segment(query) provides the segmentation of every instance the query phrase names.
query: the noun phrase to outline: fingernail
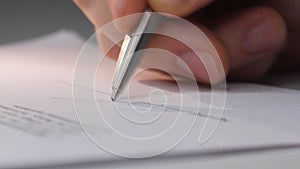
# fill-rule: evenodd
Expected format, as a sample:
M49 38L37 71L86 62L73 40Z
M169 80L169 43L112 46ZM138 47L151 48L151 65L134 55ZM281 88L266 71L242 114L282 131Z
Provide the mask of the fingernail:
M246 35L246 37L244 43L244 50L249 53L252 54L259 53L272 48L273 47L277 44L278 44L278 40L276 32L276 27L278 24L273 20L267 20L262 22L261 22L252 28Z
M110 0L110 6L112 14L115 18L119 18L117 17L122 16L122 13L124 13L127 3L127 0Z

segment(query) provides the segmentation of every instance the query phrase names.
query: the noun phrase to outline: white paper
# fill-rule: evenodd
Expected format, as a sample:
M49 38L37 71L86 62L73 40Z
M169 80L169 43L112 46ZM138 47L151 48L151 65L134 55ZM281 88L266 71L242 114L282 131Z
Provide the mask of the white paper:
M61 31L40 38L0 47L0 94L1 98L0 105L0 168L34 166L58 165L68 163L76 163L94 161L110 161L119 160L120 158L104 151L92 142L83 131L78 123L72 100L72 82L73 72L77 56L85 41L72 32ZM223 117L215 117L222 119L218 128L210 140L201 146L197 143L201 127L205 119L205 115L199 115L196 123L191 132L183 142L173 150L162 156L168 156L199 152L209 152L253 148L257 147L300 144L300 113L300 95L299 91L254 84L229 84L225 111ZM108 136L113 131L104 125L91 122L89 131ZM109 82L101 81L96 90L110 91ZM169 83L155 84L154 88L169 89L174 87ZM107 60L107 69L112 69L115 63ZM169 95L177 95L176 90L168 90ZM138 86L149 87L147 83L142 83ZM82 102L93 102L82 97ZM196 116L192 112L184 116ZM208 91L203 90L201 94L206 95ZM83 90L93 90L78 86ZM189 94L193 99L193 92Z

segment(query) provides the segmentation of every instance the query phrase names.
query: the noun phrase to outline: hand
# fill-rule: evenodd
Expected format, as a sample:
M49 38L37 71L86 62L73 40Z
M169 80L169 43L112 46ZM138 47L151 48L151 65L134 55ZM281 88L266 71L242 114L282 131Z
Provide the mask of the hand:
M97 30L114 19L131 14L144 11L147 5L148 5L155 11L173 14L178 16L185 17L199 27L209 38L217 50L225 72L230 79L241 80L251 80L259 78L267 72L270 68L280 70L299 68L300 62L300 51L297 41L300 37L300 20L298 14L300 7L300 2L296 0L285 1L281 0L268 0L254 1L230 0L149 0L75 0L75 2L82 10L94 25ZM157 36L151 40L150 45L171 51L187 63L191 69L198 81L205 83L216 83L222 79L218 78L211 82L207 73L201 62L193 57L193 54L183 45L169 38ZM100 47L105 50L106 44L112 43L104 36L99 34ZM119 46L115 46L108 54L110 57L117 58L119 51ZM125 26L121 24L116 26L119 30L124 31L131 29L131 27L134 23ZM205 12L199 12L203 7ZM178 67L180 71L180 65Z

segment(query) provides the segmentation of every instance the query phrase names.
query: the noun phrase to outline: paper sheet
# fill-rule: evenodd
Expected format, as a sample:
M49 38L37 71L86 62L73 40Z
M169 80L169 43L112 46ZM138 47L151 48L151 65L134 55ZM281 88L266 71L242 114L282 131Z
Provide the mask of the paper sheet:
M0 47L0 94L1 98L0 105L0 168L10 168L44 166L95 161L111 162L122 159L104 151L92 142L83 131L78 122L74 109L72 97L72 75L77 56L84 41L74 33L66 31L61 31L46 36L14 44L5 45ZM184 155L197 152L205 153L214 152L221 153L227 150L257 148L266 146L271 147L286 145L300 145L300 112L300 95L299 91L254 84L229 84L225 111L223 117L209 117L220 120L220 125L210 140L201 146L197 143L202 123L207 118L206 114L192 113L186 113L185 117L198 115L197 121L191 132L183 142L174 149L162 156ZM112 131L104 125L91 122L88 126L90 131L108 137ZM163 89L168 88L170 94L176 95L176 90L172 91L173 87L171 83L156 83L153 87ZM107 87L109 82L102 81L103 86L99 86L98 90L106 90L110 91ZM150 81L140 81L140 86L148 87L153 86ZM107 69L112 69L115 63L108 60ZM84 88L84 86L76 86L83 90L94 90ZM94 101L82 98L82 102ZM205 95L207 91L203 90L201 94ZM194 93L190 92L191 98Z

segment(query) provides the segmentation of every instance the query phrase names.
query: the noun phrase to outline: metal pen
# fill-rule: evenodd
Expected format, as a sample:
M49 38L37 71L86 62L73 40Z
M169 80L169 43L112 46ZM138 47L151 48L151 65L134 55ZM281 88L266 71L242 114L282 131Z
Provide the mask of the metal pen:
M151 24L149 24L151 19L151 21L156 19L158 18L151 18L151 10L146 10L148 11L144 12L142 17L136 28L132 33L131 35L125 35L118 58L116 66L112 83L112 93L111 97L112 101L115 101L123 87L124 87L130 78L136 67L139 61L141 56L138 56L142 54L141 53L137 54L136 51L141 50L145 48L150 38L151 34L147 33L144 33L146 29L151 29L152 31L157 27L158 21L151 22Z

